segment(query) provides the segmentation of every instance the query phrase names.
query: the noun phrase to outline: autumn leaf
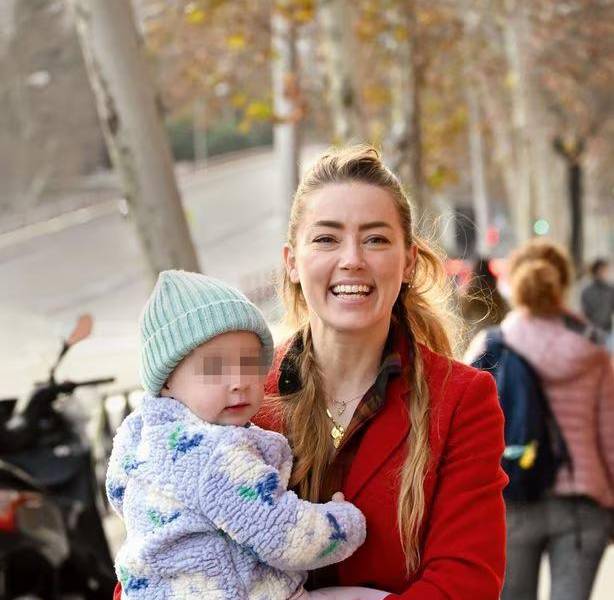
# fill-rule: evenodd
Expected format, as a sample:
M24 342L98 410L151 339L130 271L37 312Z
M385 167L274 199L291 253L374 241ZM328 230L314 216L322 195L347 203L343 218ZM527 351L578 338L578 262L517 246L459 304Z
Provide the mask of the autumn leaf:
M246 94L242 92L237 92L232 95L230 99L232 106L236 108L240 108L244 107L247 103L248 98Z
M207 15L207 13L195 3L192 2L187 5L185 9L186 21L192 25L199 25L205 22Z
M247 106L245 110L245 115L247 119L254 120L270 120L273 114L271 105L269 103L262 101L251 101Z
M242 33L230 34L226 39L226 42L229 48L236 51L245 48L246 44L246 38Z

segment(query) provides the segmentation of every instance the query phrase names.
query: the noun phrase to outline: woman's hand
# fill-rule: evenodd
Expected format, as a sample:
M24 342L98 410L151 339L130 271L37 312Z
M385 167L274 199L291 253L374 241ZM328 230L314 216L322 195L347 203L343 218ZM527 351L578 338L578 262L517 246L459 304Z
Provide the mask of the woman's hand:
M335 502L341 502L345 501L345 498L343 493L339 491L337 492L335 492L332 497L331 500Z

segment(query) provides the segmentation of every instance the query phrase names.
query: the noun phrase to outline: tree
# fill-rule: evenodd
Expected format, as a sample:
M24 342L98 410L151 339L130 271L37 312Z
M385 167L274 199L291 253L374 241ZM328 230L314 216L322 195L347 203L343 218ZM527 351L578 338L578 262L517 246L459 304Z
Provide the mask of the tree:
M397 56L390 66L391 108L391 123L386 146L391 167L409 187L412 200L418 214L424 213L424 180L422 147L421 96L423 84L423 66L418 55L420 46L416 14L416 2L395 2L390 11L390 44Z
M88 174L104 165L104 144L96 113L94 99L89 86L76 33L66 14L64 4L58 1L21 0L0 2L0 208L15 217L13 224L27 222L31 211L34 219L40 207L44 214L54 214L51 208L67 185L74 185L75 178ZM72 199L60 203L64 207L78 205L85 200Z
M180 268L195 271L199 270L197 257L193 246L174 175L172 159L155 92L150 80L148 68L142 57L139 38L135 26L131 3L121 0L71 0L75 10L75 18L91 84L96 96L100 120L114 165L121 175L125 195L133 215L153 278L163 269Z
M541 42L541 49L536 66L541 82L541 96L554 121L552 146L565 163L570 224L569 246L576 265L580 270L584 257L584 164L591 150L600 147L595 143L605 131L614 114L610 82L614 76L614 58L611 41L614 35L614 5L610 2L596 2L588 0L576 0L561 6L543 0L533 19Z
M333 125L333 140L337 143L346 143L350 141L363 141L367 138L360 110L360 101L354 66L356 62L355 54L357 50L352 25L352 12L347 0L318 0L318 17L322 29L331 116Z
M285 213L289 215L289 209L295 191L299 182L300 141L300 123L303 111L301 106L298 64L296 49L296 25L293 19L291 8L291 0L279 0L272 8L272 66L273 72L272 77L274 105L274 145L280 169L281 184L281 194L285 207Z

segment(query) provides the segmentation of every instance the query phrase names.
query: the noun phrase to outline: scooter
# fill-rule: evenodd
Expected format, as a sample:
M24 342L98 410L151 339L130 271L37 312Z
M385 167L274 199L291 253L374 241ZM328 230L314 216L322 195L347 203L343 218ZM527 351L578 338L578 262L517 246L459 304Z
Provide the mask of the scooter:
M80 387L112 383L115 379L109 378L78 382L57 382L55 376L56 369L70 348L91 334L92 318L87 315L81 317L72 333L64 343L47 382L37 385L22 409L10 401L0 413L0 600L107 600L112 596L115 580L113 565L100 514L99 486L96 481L90 445L57 401Z

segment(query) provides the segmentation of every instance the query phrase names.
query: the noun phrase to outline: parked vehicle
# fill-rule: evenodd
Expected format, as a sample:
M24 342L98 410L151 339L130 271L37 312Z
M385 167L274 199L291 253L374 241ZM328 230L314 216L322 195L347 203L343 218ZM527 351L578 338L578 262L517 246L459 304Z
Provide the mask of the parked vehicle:
M16 406L14 401L0 402L3 408L0 412L0 598L8 600L107 600L112 596L115 579L112 561L100 514L100 491L96 481L90 445L72 418L60 406L58 400L83 386L96 386L113 382L113 378L76 382L69 381L57 382L55 376L56 369L70 348L91 334L92 318L86 315L81 317L72 333L65 342L46 382L36 386L23 407Z

